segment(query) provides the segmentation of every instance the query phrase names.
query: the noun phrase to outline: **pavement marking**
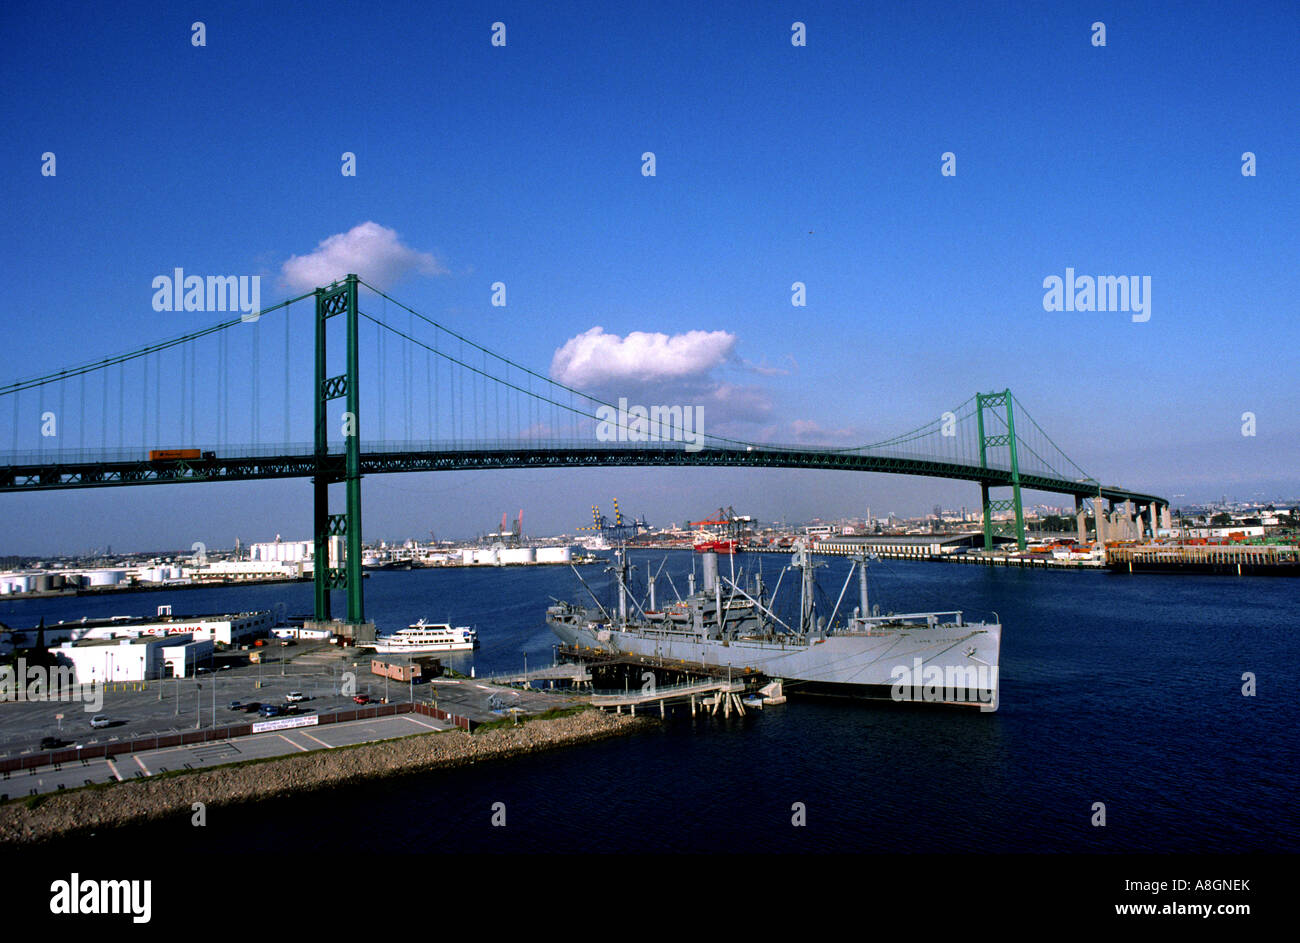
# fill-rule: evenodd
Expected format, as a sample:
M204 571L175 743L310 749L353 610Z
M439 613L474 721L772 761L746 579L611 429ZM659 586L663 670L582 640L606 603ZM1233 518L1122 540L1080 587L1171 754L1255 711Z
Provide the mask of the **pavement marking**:
M402 715L401 716L410 722L415 723L423 727L434 730L438 730L442 729L435 725L424 722L425 721L418 720L408 714Z
M146 775L151 776L152 772L147 768L140 758L139 755L133 754L132 757L139 766L141 770L143 770Z
M106 763L111 773L115 778L119 782L123 781L123 777L118 771L112 759L106 759Z
M333 749L333 746L308 733L301 732L301 735L327 748Z
M283 734L279 734L279 737L301 751L308 752L308 748L303 746L292 740Z

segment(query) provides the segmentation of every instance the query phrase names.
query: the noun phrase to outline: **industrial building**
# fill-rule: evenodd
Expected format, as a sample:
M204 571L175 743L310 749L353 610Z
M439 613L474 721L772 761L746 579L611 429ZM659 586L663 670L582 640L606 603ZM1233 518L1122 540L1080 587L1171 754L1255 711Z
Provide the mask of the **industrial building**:
M195 640L188 634L176 635L70 640L48 649L59 664L73 667L75 684L140 681L165 677L185 677L191 675L198 666L211 663L215 644L210 640Z
M574 549L570 546L544 547L513 547L495 546L487 548L465 548L461 550L459 563L464 566L481 565L497 566L543 564L572 563Z
M303 562L277 561L215 561L202 568L190 570L190 576L195 583L211 582L222 583L261 580L292 580L303 579L308 569Z
M128 638L189 635L196 639L229 645L269 635L276 622L275 614L269 610L230 614L173 616L169 605L158 606L158 614L153 617L136 617L124 616L53 623L38 629L13 630L13 641L17 648L31 648L38 644L37 635L42 632L45 646L69 641L95 640L100 641Z
M312 571L314 562L315 544L312 540L283 541L278 534L274 541L250 544L248 558L249 562L272 563L301 563L304 572ZM330 567L341 567L345 554L343 536L331 536L327 540Z
M957 534L836 537L817 541L815 548L816 553L847 554L851 555L867 551L891 557L911 557L924 558L944 556L976 548L983 548L983 533ZM995 535L994 540L996 544L1015 543L1013 538Z

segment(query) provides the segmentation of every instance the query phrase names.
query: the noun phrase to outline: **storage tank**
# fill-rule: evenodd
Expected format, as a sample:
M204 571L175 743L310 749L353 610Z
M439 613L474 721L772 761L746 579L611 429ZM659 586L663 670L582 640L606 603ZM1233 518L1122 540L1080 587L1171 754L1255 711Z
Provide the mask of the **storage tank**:
M53 577L49 574L40 574L34 578L32 587L35 591L42 592L48 592L52 590L53 586Z
M121 583L125 577L125 570L119 569L104 569L91 571L87 574L89 586L115 586Z
M519 565L536 563L536 551L532 548L510 548L499 551L499 560L502 565Z
M479 549L474 552L474 563L481 565L499 565L499 552L495 549Z
M473 565L475 562L475 551L471 548L465 548L460 551L462 565Z
M571 563L573 554L573 547L544 547L536 549L536 563Z

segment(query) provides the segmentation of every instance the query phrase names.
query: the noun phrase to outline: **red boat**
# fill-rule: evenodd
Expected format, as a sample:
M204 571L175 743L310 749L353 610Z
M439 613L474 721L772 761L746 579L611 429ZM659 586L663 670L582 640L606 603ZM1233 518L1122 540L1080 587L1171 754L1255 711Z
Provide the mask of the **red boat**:
M738 541L731 539L715 539L707 538L697 541L694 545L695 552L700 553L712 551L717 553L731 555L738 551Z

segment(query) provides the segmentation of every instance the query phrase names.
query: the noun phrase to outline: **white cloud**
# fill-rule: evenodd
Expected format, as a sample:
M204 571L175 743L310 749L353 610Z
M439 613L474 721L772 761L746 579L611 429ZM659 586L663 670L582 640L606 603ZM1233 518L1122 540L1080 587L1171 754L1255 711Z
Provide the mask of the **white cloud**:
M559 382L581 389L600 389L623 383L643 383L661 381L677 381L702 378L730 357L737 340L736 336L724 331L692 331L671 336L663 333L631 332L625 337L604 332L603 327L597 326L570 339L555 352L550 369L551 376Z
M439 275L448 273L446 267L431 254L418 251L402 244L396 232L371 220L356 226L347 232L333 235L320 242L315 251L302 256L294 255L282 265L282 279L291 289L303 291L326 285L354 273L379 288L385 288L409 274Z

